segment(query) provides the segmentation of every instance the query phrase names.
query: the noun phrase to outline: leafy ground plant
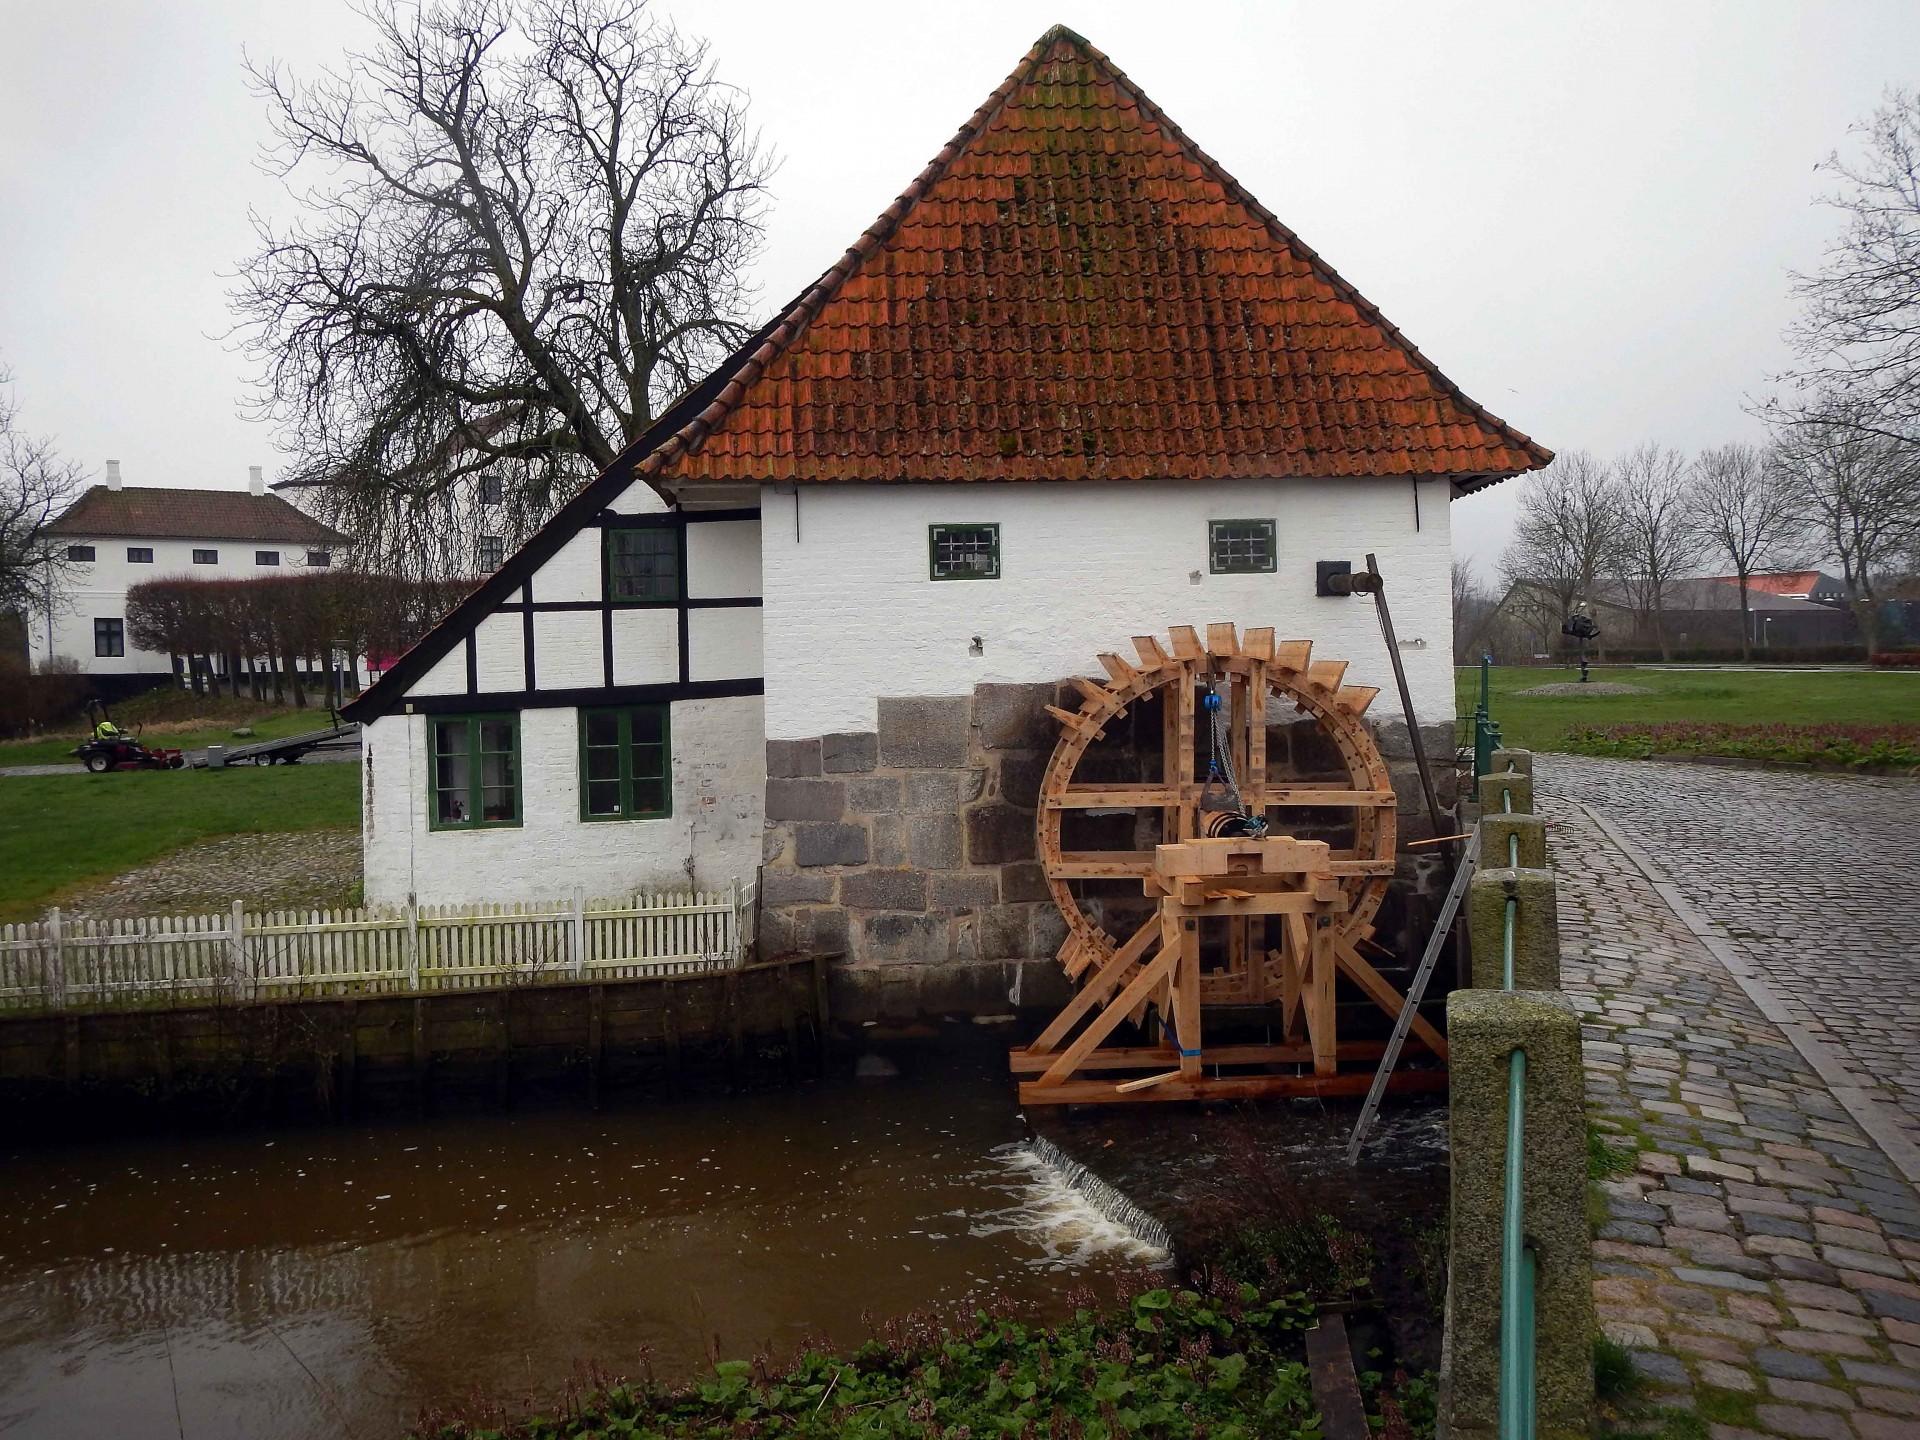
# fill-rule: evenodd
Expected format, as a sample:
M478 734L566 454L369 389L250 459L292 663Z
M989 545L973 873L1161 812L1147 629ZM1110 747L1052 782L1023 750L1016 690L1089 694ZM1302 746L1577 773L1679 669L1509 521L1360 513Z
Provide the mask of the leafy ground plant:
M958 1326L909 1327L903 1340L870 1342L848 1358L810 1353L783 1370L746 1360L721 1363L707 1379L679 1390L630 1381L607 1383L575 1397L552 1416L505 1421L496 1417L427 1416L415 1433L418 1440L697 1440L753 1435L756 1439L985 1440L990 1437L1078 1440L1169 1437L1223 1440L1318 1440L1317 1416L1297 1334L1309 1321L1312 1307L1298 1294L1275 1295L1222 1279L1207 1292L1153 1288L1106 1307L1079 1309L1071 1321L1038 1329L981 1312Z
M1669 722L1620 724L1604 727L1577 727L1568 731L1564 748L1577 753L1634 758L1671 754L1697 755L1868 769L1902 769L1920 766L1920 725L1815 724L1809 725Z

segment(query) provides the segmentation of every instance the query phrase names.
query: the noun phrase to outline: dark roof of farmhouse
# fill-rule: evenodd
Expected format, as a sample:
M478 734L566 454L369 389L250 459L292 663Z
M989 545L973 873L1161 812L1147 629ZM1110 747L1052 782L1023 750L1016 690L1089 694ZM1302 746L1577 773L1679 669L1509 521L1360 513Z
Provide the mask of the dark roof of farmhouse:
M347 543L347 537L301 511L277 495L255 495L249 492L166 487L132 487L114 490L103 484L90 487L48 528L50 533L77 537L254 540L335 546Z
M984 481L1449 476L1469 488L1546 465L1552 453L1470 400L1360 294L1182 132L1097 49L1065 27L1054 27L903 193L821 279L717 371L694 418L644 436L625 457L638 475L670 490L685 482Z

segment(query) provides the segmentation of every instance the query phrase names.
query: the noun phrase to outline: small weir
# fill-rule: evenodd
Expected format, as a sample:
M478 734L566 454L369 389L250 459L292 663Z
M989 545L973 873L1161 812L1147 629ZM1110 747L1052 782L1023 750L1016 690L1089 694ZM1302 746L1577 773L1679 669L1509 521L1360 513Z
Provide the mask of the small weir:
M1119 1243L1132 1259L1149 1264L1171 1264L1174 1240L1168 1225L1043 1135L1020 1145L1004 1147L996 1154L1033 1176L1036 1202L1030 1215L1034 1228L1043 1234L1051 1231L1054 1241L1078 1239L1087 1244Z

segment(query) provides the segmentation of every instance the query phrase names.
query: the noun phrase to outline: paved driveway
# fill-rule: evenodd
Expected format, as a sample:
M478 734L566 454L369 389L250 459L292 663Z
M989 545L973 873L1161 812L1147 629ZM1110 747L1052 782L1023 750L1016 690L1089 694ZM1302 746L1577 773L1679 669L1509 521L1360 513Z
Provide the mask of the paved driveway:
M1851 1079L1889 1105L1906 1137L1920 1143L1920 781L1599 759L1542 754L1536 767L1543 795L1583 801L1640 849L1764 979L1789 1012L1787 1018L1828 1043Z

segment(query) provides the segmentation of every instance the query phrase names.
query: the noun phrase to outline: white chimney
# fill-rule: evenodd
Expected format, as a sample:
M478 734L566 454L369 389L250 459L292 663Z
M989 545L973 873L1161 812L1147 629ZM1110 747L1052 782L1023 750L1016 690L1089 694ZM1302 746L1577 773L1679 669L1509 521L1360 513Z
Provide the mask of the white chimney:
M265 485L262 466L254 465L249 467L249 490L252 495L261 496L265 495Z
M119 492L122 488L122 479L120 463L117 459L110 459L105 462L107 485L110 491Z

